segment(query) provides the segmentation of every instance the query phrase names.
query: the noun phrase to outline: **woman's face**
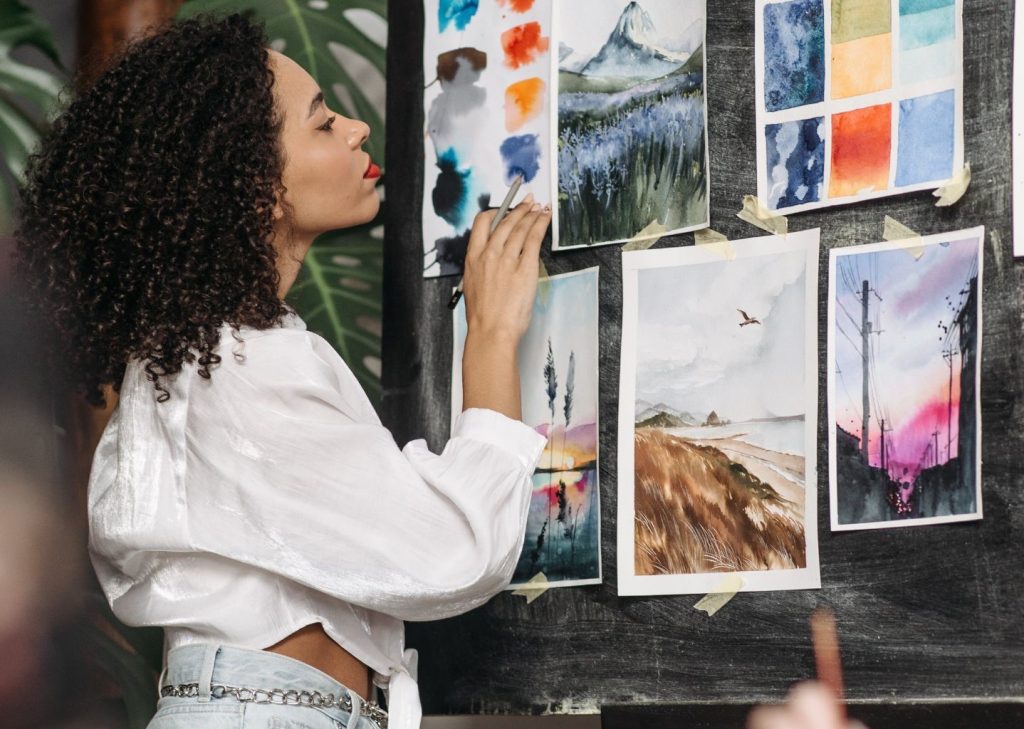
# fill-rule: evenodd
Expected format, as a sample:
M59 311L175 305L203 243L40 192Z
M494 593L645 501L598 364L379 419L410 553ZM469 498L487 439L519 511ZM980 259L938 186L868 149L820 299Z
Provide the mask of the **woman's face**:
M279 114L283 116L281 143L284 164L282 176L285 206L278 204L274 212L288 238L295 241L308 240L325 231L353 226L373 220L381 204L375 186L381 172L361 147L369 135L369 127L361 121L349 119L328 109L319 86L303 68L286 56L270 49L271 67L275 78L274 91Z

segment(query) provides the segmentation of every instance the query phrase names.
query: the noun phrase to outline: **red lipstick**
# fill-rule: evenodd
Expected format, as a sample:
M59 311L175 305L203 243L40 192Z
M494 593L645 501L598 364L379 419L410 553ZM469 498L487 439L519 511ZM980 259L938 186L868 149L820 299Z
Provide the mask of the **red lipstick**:
M379 166L373 163L371 159L364 174L364 179L378 179L381 175L381 170Z

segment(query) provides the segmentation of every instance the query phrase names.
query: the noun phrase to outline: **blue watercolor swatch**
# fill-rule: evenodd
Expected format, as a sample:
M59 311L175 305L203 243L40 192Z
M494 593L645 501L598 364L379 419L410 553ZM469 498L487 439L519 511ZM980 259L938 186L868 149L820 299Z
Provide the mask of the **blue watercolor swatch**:
M768 207L774 210L820 201L823 187L825 164L825 143L822 134L825 122L823 116L810 119L767 125L765 132L767 168Z
M949 179L953 173L955 129L955 92L951 90L901 101L898 131L898 145L896 185L903 186Z
M900 50L910 50L942 43L955 37L956 26L955 5L900 16Z
M438 8L438 20L439 32L444 32L450 24L454 23L456 29L460 31L464 30L476 14L479 6L479 0L440 0Z
M823 0L793 0L789 2L766 5L764 9L764 81L765 108L769 111L778 111L823 101L825 82L825 32Z
M500 152L505 165L505 175L506 183L511 184L516 175L522 175L524 182L529 183L535 178L540 168L540 159L541 151L539 143L539 136L535 134L508 137L500 146Z
M436 214L460 232L469 225L469 204L472 169L460 170L458 154L454 148L450 148L438 155L437 165L440 170L432 195L433 206Z
M939 8L955 6L955 0L900 0L899 5L899 11L901 16L924 12Z

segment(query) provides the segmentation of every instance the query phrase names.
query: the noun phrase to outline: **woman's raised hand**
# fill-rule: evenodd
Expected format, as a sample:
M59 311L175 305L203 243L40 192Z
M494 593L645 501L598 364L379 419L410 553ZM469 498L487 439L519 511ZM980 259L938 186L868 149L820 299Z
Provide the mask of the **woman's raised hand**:
M487 337L505 337L517 344L528 327L537 287L539 252L551 219L550 207L536 204L531 193L503 219L493 233L488 233L497 210L482 211L476 218L471 232L465 261L464 280L464 294L466 299L468 332Z
M463 285L468 325L463 364L463 405L465 409L476 407L492 409L515 419L521 419L520 386L515 350L529 325L537 289L540 247L551 220L550 207L535 204L531 193L510 212L491 234L490 228L497 211L491 210L478 214L471 232L465 262Z

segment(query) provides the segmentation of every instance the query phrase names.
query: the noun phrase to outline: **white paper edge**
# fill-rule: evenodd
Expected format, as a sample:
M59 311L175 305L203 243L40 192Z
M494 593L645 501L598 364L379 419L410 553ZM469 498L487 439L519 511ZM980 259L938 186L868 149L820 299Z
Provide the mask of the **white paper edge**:
M637 290L638 270L723 261L719 253L698 246L624 252L622 258L623 297L618 442L617 535L618 596L668 594L706 594L715 588L726 575L736 574L745 582L739 592L798 590L821 588L818 547L817 482L818 350L818 271L820 229L790 233L787 237L770 236L730 241L738 259L802 250L806 253L805 363L807 374L805 386L807 409L805 440L805 510L807 567L800 569L643 576L634 575L634 440L635 410Z
M838 257L905 248L908 241L883 242L831 249L829 263L826 366L827 370L827 400L830 518L831 531L836 532L900 528L983 520L982 481L982 462L981 371L983 335L982 293L985 229L983 225L973 228L926 236L912 241L914 248L938 245L944 242L977 238L978 283L977 288L977 347L975 379L975 413L977 428L976 461L976 512L949 516L851 524L840 524L838 520L836 441L837 434L833 407L835 392L835 273Z

